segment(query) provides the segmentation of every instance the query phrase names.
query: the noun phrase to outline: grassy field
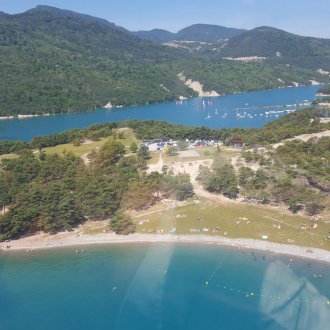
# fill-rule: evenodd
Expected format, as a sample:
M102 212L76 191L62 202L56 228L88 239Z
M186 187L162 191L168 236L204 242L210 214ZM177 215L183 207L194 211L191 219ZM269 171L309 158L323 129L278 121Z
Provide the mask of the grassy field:
M175 234L181 234L220 235L235 238L248 238L261 239L263 235L268 236L268 241L283 243L316 247L330 250L330 241L326 240L326 236L330 229L330 224L320 221L317 222L317 228L313 229L302 229L302 226L309 226L310 220L306 217L295 215L291 215L286 212L282 212L278 209L254 205L230 203L222 204L209 200L202 199L193 201L183 206L170 208L157 212L152 212L152 209L149 215L146 211L135 218L138 232L154 232L161 231L168 234L173 226L177 228ZM143 220L150 220L140 226L139 222ZM192 232L191 229L199 230L199 232ZM210 230L203 232L203 228Z
M0 155L0 161L3 159L12 159L17 158L19 157L15 154L2 154L4 155Z
M88 141L88 143L84 143L79 146L74 146L72 143L59 145L58 146L45 148L43 150L47 154L53 154L55 153L62 154L66 152L73 152L75 155L80 156L93 151L102 146L110 137L100 139L99 141ZM118 141L125 145L126 148L129 152L129 148L132 142L140 143L135 137L134 132L130 129L123 130L124 138L118 138ZM118 130L116 130L118 134Z

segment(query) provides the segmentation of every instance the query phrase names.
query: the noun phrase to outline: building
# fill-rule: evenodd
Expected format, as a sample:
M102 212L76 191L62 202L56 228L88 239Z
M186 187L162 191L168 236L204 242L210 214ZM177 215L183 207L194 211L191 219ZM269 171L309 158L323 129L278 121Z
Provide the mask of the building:
M231 143L233 148L238 149L242 148L244 144L242 140L239 138L233 138L232 140L231 138Z

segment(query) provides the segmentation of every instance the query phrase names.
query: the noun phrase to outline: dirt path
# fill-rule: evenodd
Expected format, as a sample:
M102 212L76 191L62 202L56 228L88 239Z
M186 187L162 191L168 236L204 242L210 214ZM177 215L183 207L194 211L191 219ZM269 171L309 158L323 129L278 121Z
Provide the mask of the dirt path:
M201 165L204 166L211 167L213 160L211 159L206 159L204 160L200 160L185 162L174 162L168 166L169 171L172 171L174 175L183 174L188 174L194 189L194 191L197 196L209 199L223 203L231 203L231 204L240 202L240 200L232 200L224 196L211 193L207 191L201 186L197 180L197 177L199 173L199 168ZM164 162L161 153L160 155L158 163L150 165L148 171L149 173L154 171L161 172Z
M164 165L164 161L162 155L162 151L159 155L159 158L157 163L148 165L148 168L147 173L157 172L162 173L163 165Z
M83 155L82 154L81 158L86 166L88 166L90 163L90 161L88 157L89 153L87 153Z
M286 142L291 141L297 139L305 142L312 138L316 137L317 138L326 137L330 137L330 130L326 130L326 131L315 133L298 135L293 138L287 139L280 142L272 145L275 149L282 145Z
M262 207L264 207L260 205L256 204L247 202L242 199L244 198L230 199L220 194L216 194L208 192L201 186L197 180L200 165L206 166L210 168L213 162L213 159L204 159L206 160L201 160L182 162L174 162L168 165L168 170L173 172L174 176L180 173L185 174L189 174L191 182L193 186L194 192L198 197L205 198L214 201L223 205L236 205L240 204L251 205ZM155 171L161 172L164 163L161 153L157 164L152 164L149 166L148 173ZM274 206L272 205L267 205L266 209L273 209L280 210L284 214L288 214L289 212L287 208L281 205Z

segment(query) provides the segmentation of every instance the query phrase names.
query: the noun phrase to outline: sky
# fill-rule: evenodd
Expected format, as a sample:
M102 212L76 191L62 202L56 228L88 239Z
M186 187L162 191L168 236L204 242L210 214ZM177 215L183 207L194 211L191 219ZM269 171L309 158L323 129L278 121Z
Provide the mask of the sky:
M319 37L330 38L330 0L91 0L0 0L0 11L12 14L23 12L40 4L71 10L105 19L132 31L160 28L175 32L187 26L197 23L214 24L229 27L251 29L258 26L271 26L301 35Z

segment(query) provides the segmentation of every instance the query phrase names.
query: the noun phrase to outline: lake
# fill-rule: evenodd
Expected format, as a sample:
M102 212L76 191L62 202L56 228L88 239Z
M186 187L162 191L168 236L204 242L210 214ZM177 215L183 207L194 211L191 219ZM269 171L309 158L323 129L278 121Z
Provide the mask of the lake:
M148 244L125 244L84 248L84 252L76 253L74 248L26 253L0 254L0 330L26 329L37 330L80 329L153 329L218 329L276 329L323 330L328 328L330 320L330 264L287 256L218 246L164 243Z
M235 94L217 97L194 98L181 101L126 108L104 109L97 109L91 112L69 114L53 115L46 117L37 117L25 119L0 120L0 140L21 140L30 141L34 136L43 135L48 135L73 128L84 128L96 123L119 121L131 119L146 120L165 120L173 123L196 126L207 126L213 128L228 128L237 127L246 128L259 127L286 114L289 110L300 109L305 106L294 106L294 104L301 104L315 99L320 86L306 86L295 88L285 88L263 91Z

